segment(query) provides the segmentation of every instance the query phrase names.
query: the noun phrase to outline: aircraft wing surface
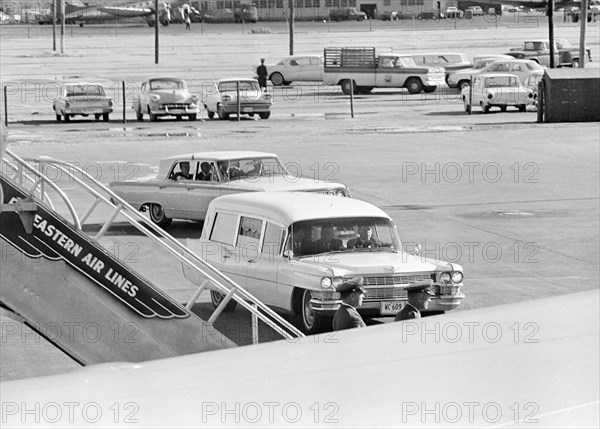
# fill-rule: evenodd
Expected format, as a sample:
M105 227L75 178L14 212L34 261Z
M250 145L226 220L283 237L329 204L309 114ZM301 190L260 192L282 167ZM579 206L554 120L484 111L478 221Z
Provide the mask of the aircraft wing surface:
M599 378L599 292L595 290L586 292L475 310L454 312L444 315L307 337L294 342L282 341L133 364L119 363L92 366L61 375L7 382L0 385L3 427L31 426L37 414L41 426L203 427L425 427L598 427L600 391ZM71 415L66 404L74 403ZM59 422L53 421L61 410Z

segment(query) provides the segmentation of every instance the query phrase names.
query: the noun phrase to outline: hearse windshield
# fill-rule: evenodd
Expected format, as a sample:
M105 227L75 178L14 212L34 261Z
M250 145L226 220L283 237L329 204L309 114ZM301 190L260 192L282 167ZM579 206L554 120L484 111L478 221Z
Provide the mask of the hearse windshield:
M288 249L293 251L295 257L304 256L336 251L347 252L401 251L401 243L394 223L390 219L373 217L345 217L341 218L318 219L296 222L289 227Z

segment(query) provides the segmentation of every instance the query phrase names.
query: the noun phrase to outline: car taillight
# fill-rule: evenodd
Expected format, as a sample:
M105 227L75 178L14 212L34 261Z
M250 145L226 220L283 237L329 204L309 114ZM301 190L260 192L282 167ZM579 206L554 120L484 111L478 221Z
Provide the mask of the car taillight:
M112 100L108 100L108 106L111 107L113 106L113 101Z
M529 98L533 98L534 97L533 93L529 93L528 96Z
M492 93L488 93L487 97L488 99L492 99L493 98L493 94Z
M70 102L68 101L65 102L65 106L66 108L70 107Z

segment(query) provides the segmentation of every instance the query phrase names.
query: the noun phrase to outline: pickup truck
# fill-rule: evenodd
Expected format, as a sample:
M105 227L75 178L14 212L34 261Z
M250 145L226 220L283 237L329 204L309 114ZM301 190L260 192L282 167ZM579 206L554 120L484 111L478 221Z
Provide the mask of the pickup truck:
M323 79L326 84L335 85L340 85L343 93L347 95L351 93L364 94L370 93L374 88L405 88L412 94L427 93L435 91L438 85L443 84L445 79L445 71L443 67L418 66L410 55L390 54L377 55L373 47L333 47L324 49L324 68Z
M336 21L351 20L362 21L367 19L367 15L363 12L359 12L354 8L344 8L342 9L333 9L329 11L329 15L330 21Z
M506 54L518 59L530 59L535 61L544 66L550 66L550 43L546 40L531 40L524 42L522 48L513 48ZM555 38L555 67L579 67L579 48L570 44L567 39ZM591 62L592 60L590 48L586 46L587 61Z

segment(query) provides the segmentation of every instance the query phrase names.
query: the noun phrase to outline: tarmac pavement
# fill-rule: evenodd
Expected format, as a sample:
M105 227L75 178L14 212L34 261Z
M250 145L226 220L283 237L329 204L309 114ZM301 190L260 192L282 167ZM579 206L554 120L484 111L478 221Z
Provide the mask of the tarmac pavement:
M537 124L535 110L465 114L455 91L444 89L433 94L410 96L404 90L376 92L372 95L356 97L355 118L351 118L348 99L341 94L306 84L273 90L275 102L270 120L189 121L132 122L134 115L127 104L128 123L120 123L122 108L118 106L109 124L86 120L56 124L50 104L39 90L21 91L36 85L65 79L135 81L153 74L183 76L196 91L212 78L231 75L250 76L250 67L262 56L273 58L286 55L287 41L284 34L227 34L186 37L174 34L163 37L163 63L154 66L149 35L133 34L122 40L111 35L88 38L71 38L68 54L60 57L39 49L39 40L20 39L1 42L2 82L20 90L9 97L9 149L21 156L45 155L94 167L105 183L133 171L136 178L155 174L159 159L180 153L222 149L276 152L284 162L297 164L304 176L347 182L354 196L380 206L393 217L407 250L420 242L424 255L460 263L464 268L466 297L458 311L598 288L600 211L598 194L600 123ZM462 40L461 50L474 55L491 49L500 54L524 38L543 37L547 29L525 26L518 34L508 29L395 31L391 30L352 34L354 45L389 47L396 40L419 50L456 50L456 40ZM1 380L39 375L70 369L73 365L48 353L28 337L12 336L10 342L4 334L11 321L2 316ZM116 225L105 239L120 243L139 243L136 256L145 275L184 300L191 293L178 267L159 260L123 225ZM298 54L343 42L350 34L325 32L297 37ZM169 232L181 240L200 236L200 223L174 222ZM597 62L600 36L597 31L587 39ZM238 309L225 323L244 325L246 317ZM578 36L578 27L566 26L559 30L574 42ZM27 360L25 369L16 368L31 352L41 357L37 364ZM84 198L76 192L72 197L77 207L85 207ZM197 309L202 312L206 302Z

